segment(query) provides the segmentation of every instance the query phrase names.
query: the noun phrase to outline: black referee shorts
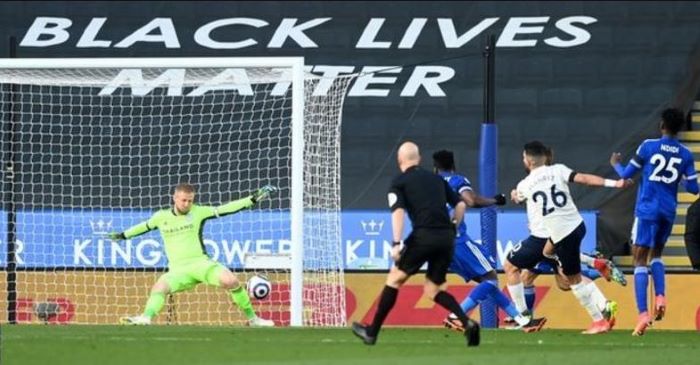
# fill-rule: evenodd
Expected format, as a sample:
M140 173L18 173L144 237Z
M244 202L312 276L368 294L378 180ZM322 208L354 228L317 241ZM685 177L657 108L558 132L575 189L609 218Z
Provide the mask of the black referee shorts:
M438 285L443 284L446 280L446 275L453 257L455 232L453 229L448 228L446 229L419 229L412 231L408 238L404 241L405 247L397 264L397 268L410 275L416 274L427 261L428 265L426 276L430 281Z
M555 244L555 252L557 255L564 274L568 276L579 274L581 271L580 248L581 243L586 233L585 225L583 222L567 236L563 239Z

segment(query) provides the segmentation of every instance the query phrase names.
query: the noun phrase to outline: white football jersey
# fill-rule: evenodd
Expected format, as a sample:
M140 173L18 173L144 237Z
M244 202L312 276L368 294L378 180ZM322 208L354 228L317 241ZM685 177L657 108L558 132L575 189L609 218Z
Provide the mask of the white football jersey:
M534 230L544 227L549 238L556 244L567 236L583 222L582 218L572 199L568 185L573 173L571 169L561 163L550 166L541 166L531 171L529 175L518 184L516 189L519 200L527 202L527 211L530 228L533 235L539 236Z

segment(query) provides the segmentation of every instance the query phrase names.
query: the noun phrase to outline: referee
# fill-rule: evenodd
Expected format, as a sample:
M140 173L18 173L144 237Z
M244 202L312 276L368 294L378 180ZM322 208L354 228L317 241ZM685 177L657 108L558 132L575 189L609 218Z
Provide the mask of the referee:
M455 223L461 221L465 211L465 204L441 177L419 167L420 157L418 146L411 142L405 142L399 147L397 155L399 169L403 172L393 180L388 195L388 202L392 212L393 245L391 254L395 264L389 272L372 325L365 325L355 322L352 326L353 333L369 345L374 345L383 322L396 302L399 288L427 262L428 266L424 288L424 294L438 304L456 315L465 325L465 335L468 346L476 346L480 343L479 325L467 317L453 296L440 288L446 281L446 274L454 253ZM406 240L404 248L400 246L404 223L404 214L406 210L412 223L413 230ZM454 217L448 217L447 203L454 207Z

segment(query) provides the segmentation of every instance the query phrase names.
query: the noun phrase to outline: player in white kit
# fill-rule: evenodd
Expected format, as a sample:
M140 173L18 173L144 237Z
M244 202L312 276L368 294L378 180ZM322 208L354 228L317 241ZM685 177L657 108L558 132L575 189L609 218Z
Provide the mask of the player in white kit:
M584 334L604 333L610 330L610 324L604 317L596 303L599 300L606 300L594 282L583 283L581 274L580 244L586 233L585 224L574 203L569 190L569 183L574 182L585 185L623 188L631 183L622 179L616 181L589 174L578 173L562 164L546 165L547 155L547 147L540 142L536 141L525 144L523 155L523 163L529 175L521 181L511 193L512 200L518 204L527 202L527 210L528 220L531 227L544 227L545 232L554 245L555 258L559 263L570 285L572 292L593 319L593 324ZM544 255L551 256L546 247Z

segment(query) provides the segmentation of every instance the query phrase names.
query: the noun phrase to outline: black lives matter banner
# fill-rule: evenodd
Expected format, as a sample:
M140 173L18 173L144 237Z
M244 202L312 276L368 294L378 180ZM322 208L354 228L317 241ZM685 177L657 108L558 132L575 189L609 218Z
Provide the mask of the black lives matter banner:
M128 49L140 43L156 49L181 49L181 38L192 38L198 47L216 50L240 50L263 44L266 49L314 49L327 47L313 39L313 33L334 31L333 17L327 17L304 20L296 18L284 18L276 24L271 24L267 19L243 17L220 18L200 25L190 24L186 27L177 28L173 19L164 17L153 18L121 39L111 39L105 35L105 29L119 25L108 17L92 17L84 28L74 26L73 19L66 17L42 17L34 19L19 43L20 47L49 49L53 47L68 46L85 49ZM491 32L498 25L504 24L497 41L497 47L535 47L539 43L555 48L569 48L583 45L591 39L591 34L585 27L598 21L594 17L581 15L556 18L548 16L530 17L512 17L505 19L498 17L483 18L467 29L457 29L453 18L411 18L398 42L393 42L382 37L387 19L373 17L366 20L366 24L357 37L354 49L362 50L412 50L426 28L434 27L439 31L441 44L446 50L463 48L487 32ZM387 64L378 66L328 65L308 66L307 70L330 80L345 74L359 73L363 74L348 92L348 97L386 97L391 90L385 85L395 85L397 77L392 75L402 73L401 64ZM399 93L400 97L414 97L421 88L431 97L443 97L447 94L441 84L452 80L457 72L452 67L436 65L415 65ZM271 32L260 39L250 38L236 39L235 34L241 28L263 28ZM542 37L547 27L552 28L556 36ZM314 95L324 95L324 91L315 91ZM222 40L222 37L236 40Z

